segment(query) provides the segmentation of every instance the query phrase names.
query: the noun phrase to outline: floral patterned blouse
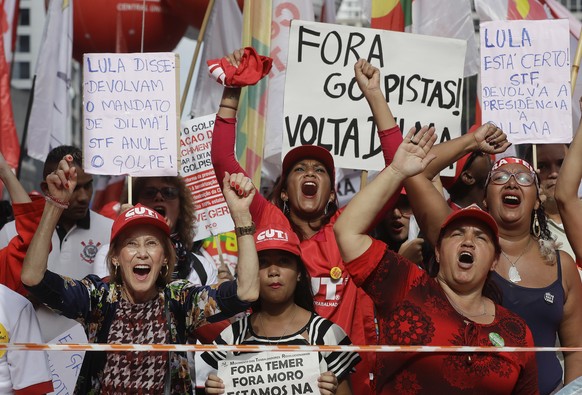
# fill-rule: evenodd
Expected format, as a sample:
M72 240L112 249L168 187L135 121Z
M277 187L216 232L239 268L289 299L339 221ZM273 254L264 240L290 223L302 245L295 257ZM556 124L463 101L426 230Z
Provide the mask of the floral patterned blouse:
M158 297L142 305L128 306L122 298L119 285L102 281L98 276L90 275L81 280L76 280L48 271L39 285L27 288L34 296L59 313L82 323L90 343L151 343L184 344L195 339L195 330L203 325L223 320L247 309L250 305L237 297L237 285L235 281L223 283L219 286L197 286L185 280L177 280L160 289ZM149 359L144 353L134 352L119 353L87 352L74 390L76 394L98 394L107 389L124 388L123 393L148 394L191 394L192 390L186 354L179 352L172 352L167 355L156 353ZM119 372L119 367L129 374L131 378L116 377L104 377L104 372ZM136 363L136 358L146 363L147 369L140 363ZM125 381L132 383L133 388L126 387ZM130 320L133 327L127 326Z

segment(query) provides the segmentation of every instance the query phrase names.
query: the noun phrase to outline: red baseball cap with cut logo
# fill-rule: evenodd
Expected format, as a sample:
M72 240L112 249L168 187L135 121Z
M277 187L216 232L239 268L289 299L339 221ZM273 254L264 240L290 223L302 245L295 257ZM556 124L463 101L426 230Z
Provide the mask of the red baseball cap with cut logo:
M298 256L301 255L299 238L288 225L280 223L276 224L268 224L257 229L255 233L255 243L257 252L268 250L281 250L286 251Z
M138 225L152 225L162 230L169 238L170 234L170 229L164 218L157 212L138 203L138 204L128 210L121 213L115 220L112 226L111 235L111 242L124 230L130 227Z

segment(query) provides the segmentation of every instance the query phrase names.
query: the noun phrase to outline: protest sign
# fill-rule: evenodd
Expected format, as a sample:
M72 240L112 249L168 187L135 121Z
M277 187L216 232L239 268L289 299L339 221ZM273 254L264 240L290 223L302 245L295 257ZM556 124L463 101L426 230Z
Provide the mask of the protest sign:
M105 53L103 54L85 54L83 60L83 129L84 171L94 174L145 176L176 176L178 171L177 145L179 120L177 108L178 98L178 73L179 63L177 55L173 53L143 53L121 54Z
M232 395L244 393L248 395L257 395L261 394L282 395L319 394L318 379L320 373L319 369L318 354L313 352L297 353L261 352L263 353L246 353L236 356L230 355L228 359L218 362L218 375L222 380L225 386L225 395Z
M195 209L195 223L197 227L195 240L201 240L213 235L233 230L234 226L229 210L219 185L223 180L217 180L211 160L211 146L213 129L216 115L212 114L182 122L180 141L181 160L180 165L180 173L192 193Z
M380 86L400 127L404 133L416 125L435 124L439 143L461 135L462 93L463 73L466 42L454 39L294 20L291 25L285 92L284 117L283 155L292 147L304 144L313 144L325 147L333 154L337 167L367 170L381 170L385 165L370 109L358 87L354 77L354 65L359 58L364 58L380 69Z
M501 128L508 136L508 140L514 144L531 143L570 143L572 136L571 114L570 57L569 24L567 20L513 20L481 23L481 74L483 121L491 121Z
M87 343L87 337L82 326L78 322L59 315L50 310L46 307L41 305L37 307L36 312L44 341L50 344L62 344L73 343L78 344ZM47 355L49 363L54 391L50 394L71 394L73 393L83 360L86 351L47 351Z

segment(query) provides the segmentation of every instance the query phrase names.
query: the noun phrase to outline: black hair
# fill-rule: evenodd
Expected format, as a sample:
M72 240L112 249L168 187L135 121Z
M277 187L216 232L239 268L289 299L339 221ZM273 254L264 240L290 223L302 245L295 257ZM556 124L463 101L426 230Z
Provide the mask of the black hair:
M78 148L74 146L63 145L56 147L49 152L46 159L44 163L43 172L43 180L46 179L47 175L54 171L58 166L59 162L62 160L65 155L70 155L73 157L73 161L77 166L82 168L83 163L82 156L82 151Z
M306 269L305 265L299 256L293 255L297 266L297 271L300 276L295 288L294 297L294 303L299 306L313 313L315 312L314 301L311 285L311 281ZM259 298L250 305L254 314L261 311L261 299L259 294Z

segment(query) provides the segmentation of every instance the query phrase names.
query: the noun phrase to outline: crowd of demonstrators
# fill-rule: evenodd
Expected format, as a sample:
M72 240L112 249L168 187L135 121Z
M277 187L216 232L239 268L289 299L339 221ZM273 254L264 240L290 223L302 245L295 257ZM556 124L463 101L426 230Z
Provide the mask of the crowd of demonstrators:
M89 274L94 274L95 270L94 264L99 249L108 242L112 224L112 220L90 210L89 205L93 192L93 176L85 172L82 168L82 154L80 149L72 146L59 146L50 151L44 164L43 171L43 179L56 170L61 159L66 155L71 155L77 168L78 183L67 209L62 214L51 238L52 244L48 262L49 269L57 273L75 278L81 278ZM15 220L4 226L0 231L0 248L7 246L11 239L19 234ZM46 195L48 191L48 184L44 180L40 185L42 192Z
M62 276L47 269L47 265L52 235L66 206L76 191L77 171L69 154L61 163L59 169L46 176L46 192L47 200L38 229L31 242L22 270L22 282L36 298L63 315L82 321L91 342L106 343L160 343L171 344L184 343L196 328L208 322L217 321L245 310L258 296L258 265L252 236L246 235L239 237L239 245L246 245L249 254L240 254L238 277L236 281L226 282L217 287L197 286L185 280L170 282L176 259L168 225L160 214L139 204L120 214L113 224L107 259L111 274L110 281L106 282L96 275L89 275L80 280ZM76 394L129 392L190 394L192 390L185 356L181 353L93 352L85 356L75 390ZM231 176L227 175L223 179L225 196L236 227L251 225L251 217L248 208L255 191L251 183L246 183L242 190L239 184L230 187Z
M217 269L212 259L206 256L199 242L194 249L195 228L196 224L192 194L181 176L165 176L163 177L140 177L134 179L132 191L132 204L140 204L154 210L164 217L170 228L171 238L175 248L177 259L173 274L171 279L186 279L195 284L202 285L211 285L217 283ZM104 254L100 252L98 260L99 266L99 271L95 273L103 277L109 275L104 260ZM122 208L126 209L130 206L124 205Z
M341 213L337 206L337 195L335 189L335 173L333 157L325 148L305 144L289 151L283 160L281 177L273 192L273 204L257 193L250 210L256 223L284 216L299 238L305 266L311 278L316 312L340 326L356 344L377 344L372 300L353 282L346 271L333 234L333 225ZM380 87L380 71L364 60L359 60L354 67L356 81L369 105L379 132L386 164L390 163L392 154L402 139L402 134L391 113ZM241 88L225 88L220 104L214 128L211 152L213 166L219 179L225 172L239 172L243 170L234 156L236 114ZM370 393L374 359L373 353L364 353L352 377L355 393ZM236 51L221 61L224 67L244 67L248 62L241 62L242 56L248 56L246 49ZM245 70L237 70L237 75L241 75ZM384 213L379 213L378 218L382 217Z
M259 298L252 306L252 314L236 322L221 333L214 343L219 345L234 344L273 345L277 344L290 345L351 345L350 339L338 325L316 314L307 271L301 257L300 243L287 221L271 222L265 226L258 227L255 234L255 242L258 255L260 288ZM345 394L352 394L349 378L351 372L360 359L356 352L319 352L319 360L320 372L319 385L322 395ZM206 383L206 392L210 394L224 394L222 380L215 374L211 374ZM216 370L220 361L226 359L234 353L217 351L203 354L203 358Z
M524 321L515 314L494 303L487 293L488 274L497 264L501 251L497 236L497 225L491 216L476 206L458 210L440 222L438 237L435 243L435 255L439 266L436 279L431 278L428 273L388 248L386 244L367 235L367 228L391 195L398 191L403 180L420 173L435 156L428 152L436 139L433 128L423 128L416 135L412 129L404 139L391 164L378 175L376 179L356 195L335 224L334 229L340 250L349 271L355 280L374 300L379 323L380 343L393 345L476 346L533 346L533 338ZM536 361L533 353L439 353L382 353L377 356L377 394L402 393L412 390L416 393L537 393ZM434 202L428 216L439 215L438 205L448 208L444 199L428 179L421 176L425 198Z
M581 346L582 342L578 332L582 324L582 314L578 302L582 296L582 286L574 263L568 254L555 250L555 245L549 233L539 195L539 183L535 170L525 160L510 157L498 160L493 166L487 178L484 206L498 224L501 249L501 257L492 275L492 281L500 292L502 305L524 318L532 332L536 346L554 347L557 334L562 346ZM498 149L503 149L508 144L498 139L502 132L493 125L486 124L473 133L435 147L434 153L438 158L428 167L436 165L424 175L429 178L461 156L472 150L480 149L479 145L488 142ZM440 205L434 199L428 200L425 185L414 181L416 177L405 181L413 209L430 242L436 244L440 231L440 226L451 210L447 205ZM549 394L562 386L562 369L555 353L541 352L536 354L540 393ZM565 353L564 383L568 383L582 374L582 353ZM484 138L482 131L495 130L494 134Z

